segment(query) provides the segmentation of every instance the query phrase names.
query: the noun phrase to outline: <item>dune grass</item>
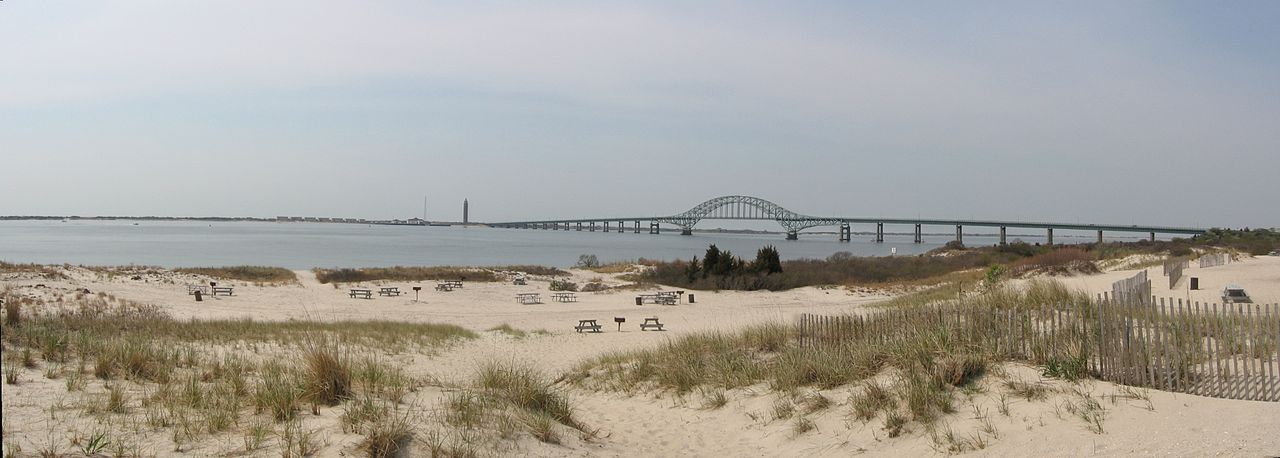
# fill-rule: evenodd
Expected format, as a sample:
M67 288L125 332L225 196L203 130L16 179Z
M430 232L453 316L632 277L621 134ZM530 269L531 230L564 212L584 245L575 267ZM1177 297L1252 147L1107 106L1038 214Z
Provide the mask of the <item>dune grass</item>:
M420 267L394 266L396 267L326 269L320 268L313 269L317 279L321 284L336 283L350 283L387 280L392 281L458 280L486 282L500 281L504 279L491 271L483 269L459 267Z
M228 266L226 267L189 267L172 269L176 272L193 274L228 280L236 280L268 284L275 284L292 283L297 281L296 274L291 270L279 267L257 266Z
M928 314L908 312L909 308L899 308L898 324L904 316L907 325L884 329L889 335L851 334L845 338L801 349L795 342L793 327L778 323L755 326L735 333L705 332L682 336L650 349L609 354L586 361L562 376L562 380L591 389L635 393L650 391L672 391L682 394L696 390L745 388L762 382L777 393L797 393L806 386L826 389L861 383L863 388L850 399L855 417L867 421L882 413L886 416L886 428L901 430L905 419L928 425L954 410L952 393L982 377L992 365L1010 358L987 346L980 321L957 326L928 318ZM987 307L992 310L1046 303L1064 303L1088 299L1055 283L1038 282L1025 289L1001 289L957 300L958 305ZM786 404L798 403L807 410L815 402L802 396ZM1059 351L1065 355L1074 349L1065 338ZM888 374L889 384L871 381L878 374Z

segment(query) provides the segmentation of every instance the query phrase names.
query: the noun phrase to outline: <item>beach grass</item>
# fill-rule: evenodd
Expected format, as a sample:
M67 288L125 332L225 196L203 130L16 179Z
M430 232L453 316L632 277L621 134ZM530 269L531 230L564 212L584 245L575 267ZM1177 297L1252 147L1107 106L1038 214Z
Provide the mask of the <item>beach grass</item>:
M336 283L352 283L374 281L418 281L441 280L458 280L488 282L504 280L492 271L476 268L454 267L420 267L396 266L394 267L364 268L313 269L317 279L321 284Z
M891 330L889 338L850 335L838 342L801 348L793 338L795 331L791 326L779 323L759 325L736 332L701 332L675 338L650 349L618 352L591 359L562 375L561 380L590 389L634 394L652 391L672 391L676 393L744 388L763 383L776 393L799 393L804 388L830 389L850 385L862 386L849 400L855 418L868 421L883 413L889 428L902 428L903 418L928 425L955 411L952 394L982 378L993 365L1008 360L993 348L985 348L981 335L988 330L967 327L983 326L977 322L958 327L940 325L923 315L906 314L904 325ZM1036 282L1024 289L1002 289L956 300L966 306L980 305L994 310L1048 303L1074 303L1087 298L1054 282ZM797 403L803 410L820 410L831 403L807 395L786 401L787 407ZM1061 341L1057 350L1068 355L1074 348L1068 338ZM790 413L794 408L774 409L778 413Z
M227 266L225 267L188 267L172 269L177 272L199 275L228 280L236 280L259 283L272 284L292 283L297 281L296 274L291 270L279 267L259 266Z

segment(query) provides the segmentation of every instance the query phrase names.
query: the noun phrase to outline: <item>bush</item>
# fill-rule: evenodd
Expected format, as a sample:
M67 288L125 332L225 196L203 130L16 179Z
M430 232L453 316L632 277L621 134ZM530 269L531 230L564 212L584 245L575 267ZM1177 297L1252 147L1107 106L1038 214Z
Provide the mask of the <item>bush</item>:
M580 268L590 269L600 267L600 263L596 255L592 254L584 254L580 255L576 266Z
M549 289L552 291L577 291L578 287L576 283L566 280L561 280L557 279L550 282Z
M314 269L317 280L322 284L333 283L349 283L384 280L404 281L449 280L463 279L469 281L479 281L483 282L500 281L501 279L491 271L468 268L444 267L412 267L397 266L385 268L368 268Z

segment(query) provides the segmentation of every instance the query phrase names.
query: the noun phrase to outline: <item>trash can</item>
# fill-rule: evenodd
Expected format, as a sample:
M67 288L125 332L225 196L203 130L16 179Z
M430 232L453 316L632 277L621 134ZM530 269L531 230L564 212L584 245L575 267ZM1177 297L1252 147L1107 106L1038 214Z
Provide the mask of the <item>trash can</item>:
M202 301L202 294L200 290L196 290L195 292L194 290L195 301L200 302Z
M1199 290L1199 286L1198 277L1190 277L1190 290Z
M688 303L691 304L695 303L695 299L694 294L690 293L688 296Z
M635 300L635 304L638 306L643 305L642 300L644 299L641 297L636 297Z

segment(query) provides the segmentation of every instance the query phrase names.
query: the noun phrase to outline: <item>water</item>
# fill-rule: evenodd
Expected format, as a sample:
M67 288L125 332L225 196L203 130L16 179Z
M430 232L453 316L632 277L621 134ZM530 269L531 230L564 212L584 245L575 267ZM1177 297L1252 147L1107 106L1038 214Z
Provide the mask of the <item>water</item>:
M245 265L264 265L300 269L316 267L364 267L406 265L487 266L525 264L565 267L575 264L580 254L594 254L603 263L641 258L667 260L701 256L710 243L750 260L759 248L771 244L777 247L783 259L823 258L842 250L858 256L888 256L895 247L898 255L916 254L944 245L954 235L925 235L925 243L914 244L911 235L886 235L886 243L871 242L872 235L854 234L854 242L840 243L834 233L801 233L799 241L787 241L782 234L720 234L698 233L687 237L665 228L661 235L642 234L609 232L524 230L475 227L425 227L308 223L152 221L69 221L0 221L0 260L25 263L103 265L151 265L170 267ZM998 241L994 235L964 235L967 245L991 245ZM1092 240L1093 235L1081 234L1079 241L1055 233L1061 244ZM1029 242L1042 241L1039 235L1022 235Z

